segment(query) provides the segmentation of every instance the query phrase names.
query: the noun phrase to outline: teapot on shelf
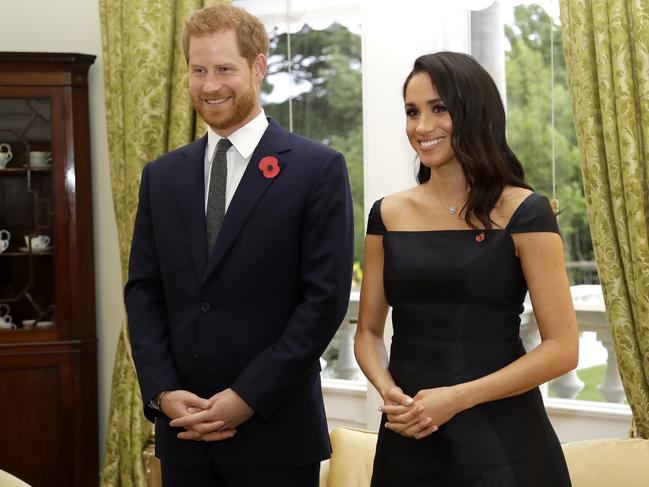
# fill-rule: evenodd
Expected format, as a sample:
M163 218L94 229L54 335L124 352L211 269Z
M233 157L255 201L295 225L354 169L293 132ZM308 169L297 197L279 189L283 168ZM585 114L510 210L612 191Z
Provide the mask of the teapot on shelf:
M11 235L9 231L4 229L0 229L0 253L4 252L9 247L10 243Z
M10 308L7 304L0 303L0 330L6 329L7 330L15 329L16 325L12 322L12 318L9 314Z
M4 169L9 161L13 158L13 154L11 150L11 146L7 143L0 143L0 169Z

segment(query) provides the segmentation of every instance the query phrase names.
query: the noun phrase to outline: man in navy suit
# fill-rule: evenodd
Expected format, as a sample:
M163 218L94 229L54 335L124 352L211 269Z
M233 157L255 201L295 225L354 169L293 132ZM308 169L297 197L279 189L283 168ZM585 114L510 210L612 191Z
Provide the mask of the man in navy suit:
M326 146L290 133L265 116L259 104L260 88L267 66L268 36L261 21L241 9L228 5L219 5L196 11L185 26L184 47L189 69L189 87L193 104L210 127L203 138L169 153L146 165L143 171L125 295L133 354L147 417L156 423L156 455L161 459L164 486L198 486L251 487L256 486L317 487L320 462L331 454L321 391L319 359L345 315L349 298L353 250L353 214L344 156Z

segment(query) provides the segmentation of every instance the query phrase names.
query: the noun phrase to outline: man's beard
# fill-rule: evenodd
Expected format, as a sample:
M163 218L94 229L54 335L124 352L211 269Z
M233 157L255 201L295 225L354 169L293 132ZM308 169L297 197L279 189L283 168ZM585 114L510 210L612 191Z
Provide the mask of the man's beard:
M223 89L209 96L202 94L197 97L192 96L192 102L195 108L208 125L215 129L225 130L238 125L246 119L258 104L257 97L252 82L249 89L237 96L230 89ZM226 111L211 111L204 103L203 99L217 99L226 96L232 97L227 103L232 102L232 107Z

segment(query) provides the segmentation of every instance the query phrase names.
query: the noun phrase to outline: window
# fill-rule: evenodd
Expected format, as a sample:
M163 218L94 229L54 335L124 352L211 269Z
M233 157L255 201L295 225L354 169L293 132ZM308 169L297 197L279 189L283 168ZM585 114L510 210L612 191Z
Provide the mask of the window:
M357 269L360 269L364 226L363 193L367 203L414 184L413 154L403 131L402 83L417 55L442 50L471 52L497 80L508 111L509 141L525 166L530 184L540 193L552 198L555 187L561 210L560 224L580 326L582 351L578 374L586 384L584 391L575 373L554 382L549 395L603 401L596 403L549 398L546 404L561 440L582 439L607 427L607 435L625 435L630 414L627 406L602 402L607 399L620 402L623 397L594 264L569 97L563 60L557 0L538 0L536 5L518 0L463 0L450 4L404 0L397 9L378 9L366 1L361 11L362 0L282 1L234 1L264 20L271 36L271 66L263 94L264 109L286 127L334 146L347 156L355 205ZM367 428L378 428L378 396L358 382L323 380L329 427L345 425ZM325 356L330 365L323 373L324 377L363 378L353 359L352 339L355 326L344 323ZM539 339L530 311L522 317L528 324L521 332L530 347ZM340 119L347 124L352 118L359 131L340 133L335 115L345 112L341 106L353 111ZM357 317L357 302L352 297L348 318ZM357 86L338 91L353 79ZM386 323L386 338L391 334L391 322ZM335 45L340 42L359 43L354 46ZM552 52L548 44L553 31ZM365 104L361 106L361 86ZM363 49L361 58L361 23Z
M548 393L549 397L619 403L624 401L624 393L617 369L616 358L606 320L603 299L595 264L580 167L580 159L572 113L563 50L558 1L540 0L535 3L515 0L504 6L498 3L471 14L472 53L492 74L503 94L508 116L508 137L511 147L524 165L527 182L539 193L559 200L559 225L565 249L566 263L580 329L580 362L577 370L551 382ZM540 340L529 308L523 317L522 336L528 348L535 346ZM499 28L493 27L504 24L504 38L497 39ZM499 59L493 52L502 52L505 59ZM502 49L494 49L502 43Z
M343 379L358 379L361 375L353 357L353 328L348 321L357 316L358 293L362 271L364 227L362 90L362 69L360 23L360 5L356 2L335 0L300 2L247 0L232 2L259 17L266 25L270 38L268 71L262 87L262 104L266 114L288 129L306 137L323 142L344 154L348 169L354 206L355 244L354 269L350 309L344 322L323 356L326 366L322 376Z

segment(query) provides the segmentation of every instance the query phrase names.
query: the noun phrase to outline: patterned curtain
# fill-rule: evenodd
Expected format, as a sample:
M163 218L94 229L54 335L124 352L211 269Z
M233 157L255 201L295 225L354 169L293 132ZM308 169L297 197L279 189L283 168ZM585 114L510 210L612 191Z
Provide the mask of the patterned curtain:
M207 4L220 3L216 0L99 0L102 35L108 138L112 188L119 240L123 282L126 278L132 230L137 206L140 174L145 163L168 151L193 140L195 134L204 133L204 124L196 123L187 88L187 69L182 50L182 34L185 20L195 10ZM101 487L146 487L147 482L141 453L152 433L151 424L144 418L141 398L131 354L127 325L123 323L120 331L114 367L106 446L101 483Z
M649 158L649 10L647 0L561 0L561 17L565 54L575 121L582 161L582 169L594 248L605 299L608 317L619 363L620 373L633 414L635 436L649 439L649 186L648 182Z

